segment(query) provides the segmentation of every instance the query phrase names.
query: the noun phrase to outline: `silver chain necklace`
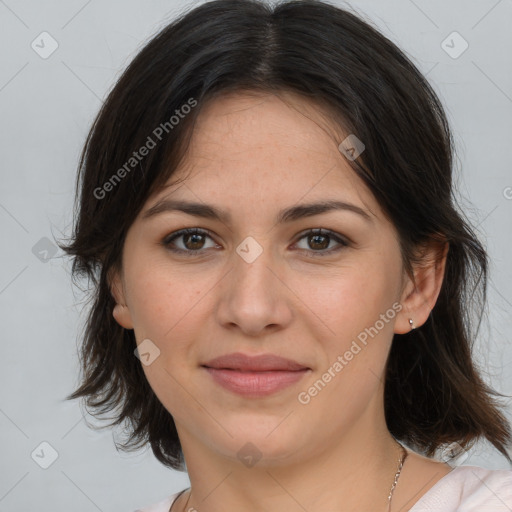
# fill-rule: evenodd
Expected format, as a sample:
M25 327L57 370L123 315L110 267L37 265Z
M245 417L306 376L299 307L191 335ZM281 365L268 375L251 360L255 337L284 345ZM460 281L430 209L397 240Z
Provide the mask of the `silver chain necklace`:
M391 502L394 490L396 486L403 467L404 462L407 457L408 454L404 447L399 443L402 449L402 453L400 458L399 461L399 465L397 471L395 475L394 481L389 493L388 500L388 512L390 512L391 508Z
M391 503L393 494L399 478L406 458L408 454L404 447L400 444L399 444L402 449L402 452L398 462L398 468L395 475L393 483L388 496L388 508L387 512L390 512L391 508ZM185 512L187 508L191 495L189 493L189 496L183 510ZM172 510L174 503L170 507L169 512L172 512Z

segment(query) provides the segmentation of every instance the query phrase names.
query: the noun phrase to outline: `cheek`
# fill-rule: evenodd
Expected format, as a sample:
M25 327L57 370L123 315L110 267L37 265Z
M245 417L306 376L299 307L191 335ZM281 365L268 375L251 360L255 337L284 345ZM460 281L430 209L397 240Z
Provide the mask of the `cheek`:
M153 263L148 259L144 264L140 264L133 267L135 271L126 279L129 284L128 293L130 300L130 310L136 330L147 331L146 335L151 334L165 342L166 336L174 329L182 326L181 322L193 311L193 307L200 301L206 287L204 276L200 283L186 277L176 269L172 269L168 264Z
M320 321L316 320L319 329L314 336L323 343L323 352L315 379L320 374L320 388L325 382L331 391L324 394L318 404L342 396L347 407L358 409L357 403L361 400L366 403L368 397L374 393L379 385L383 374L393 335L395 318L401 307L398 300L400 267L395 260L388 263L381 255L366 262L362 258L340 270L330 273L329 277L316 281L314 287L307 288L307 279L303 283L302 293L308 291L306 303L309 317L313 319L312 310Z
M154 389L172 389L171 395L176 395L176 379L181 380L181 377L194 362L195 353L192 341L201 338L201 331L210 315L205 309L212 306L205 296L218 280L205 273L193 275L185 275L177 269L171 270L168 265L152 265L138 265L138 271L130 276L130 308L137 344L148 338L158 347L159 355L154 364L143 368L151 384L155 384Z
M199 301L205 292L202 287L189 281L175 272L170 274L168 267L143 265L140 270L130 276L130 309L134 326L135 337L138 345L149 339L154 345L149 345L156 355L150 364L146 365L141 362L144 373L152 389L165 408L180 419L180 410L189 412L197 407L197 415L201 409L189 396L200 396L199 390L194 389L192 383L187 382L188 360L191 356L190 351L190 340L198 336L194 331L202 324L197 317L201 310Z
M353 264L318 275L313 279L307 276L301 276L294 285L297 295L310 310L309 316L313 312L323 323L330 333L344 338L354 336L364 328L374 324L396 301L399 297L399 269L393 268L389 265L384 265L382 261L375 261L365 264L360 261Z

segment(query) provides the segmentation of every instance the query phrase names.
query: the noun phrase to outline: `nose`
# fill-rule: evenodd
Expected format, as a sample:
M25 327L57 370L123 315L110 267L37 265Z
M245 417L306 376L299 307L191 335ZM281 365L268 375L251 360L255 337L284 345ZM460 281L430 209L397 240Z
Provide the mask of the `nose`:
M286 266L281 263L263 238L247 237L237 248L232 257L232 267L221 283L218 290L218 306L216 312L218 321L225 327L238 329L248 336L257 336L272 330L284 329L291 322L293 315L291 299L293 295L286 283Z

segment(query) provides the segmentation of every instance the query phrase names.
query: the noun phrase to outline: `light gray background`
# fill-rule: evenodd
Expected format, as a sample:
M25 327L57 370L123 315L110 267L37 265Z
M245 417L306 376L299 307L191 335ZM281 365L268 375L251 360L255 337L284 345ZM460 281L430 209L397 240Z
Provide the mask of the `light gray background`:
M132 511L188 486L187 475L167 469L155 460L150 449L134 454L117 453L110 429L99 432L87 428L79 404L62 400L78 384L77 340L84 315L80 315L82 295L70 283L69 264L59 251L45 263L31 250L43 237L70 235L74 187L79 152L92 121L111 85L145 42L186 6L188 2L153 0L68 1L0 0L0 95L1 157L0 224L1 233L0 300L2 343L0 401L1 452L0 511ZM446 106L455 136L461 171L460 189L492 257L489 316L477 348L477 356L490 384L501 393L512 395L512 268L510 263L512 254L512 79L510 51L512 44L512 4L510 0L455 1L367 0L350 2L356 10L365 15L406 52L427 76ZM464 463L493 468L509 468L505 459L487 443L479 443ZM45 440L59 453L51 467L43 470L30 455ZM30 46L46 30L60 45L52 55L44 60ZM455 30L469 43L469 49L454 59L440 45ZM453 37L446 42L454 53L462 47ZM90 423L99 423L84 413ZM512 418L509 399L507 414Z

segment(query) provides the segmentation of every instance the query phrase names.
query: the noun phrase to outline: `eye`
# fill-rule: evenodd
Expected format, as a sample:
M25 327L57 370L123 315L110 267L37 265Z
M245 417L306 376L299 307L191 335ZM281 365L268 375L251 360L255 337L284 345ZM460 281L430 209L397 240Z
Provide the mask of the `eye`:
M205 247L205 240L208 238L213 241L213 239L209 231L198 228L188 228L180 230L165 237L162 243L167 249L175 253L186 256L193 256L200 255L208 249L216 246L215 244L209 247ZM330 255L341 250L349 245L349 242L340 235L334 232L318 228L309 230L300 236L299 241L305 239L308 247L299 249L307 252L312 257L321 257ZM333 241L338 245L330 248L329 247Z
M307 231L298 240L306 239L307 245L313 249L306 248L300 250L304 250L310 253L312 257L321 257L330 255L341 250L349 245L348 241L336 233L328 230L323 230L319 228ZM334 241L339 245L326 250L332 241Z
M165 238L162 243L168 250L187 256L191 256L202 253L205 248L204 245L205 244L204 239L207 238L213 239L207 230L196 228L187 228L173 233ZM183 243L184 248L176 248L175 240L181 240Z

